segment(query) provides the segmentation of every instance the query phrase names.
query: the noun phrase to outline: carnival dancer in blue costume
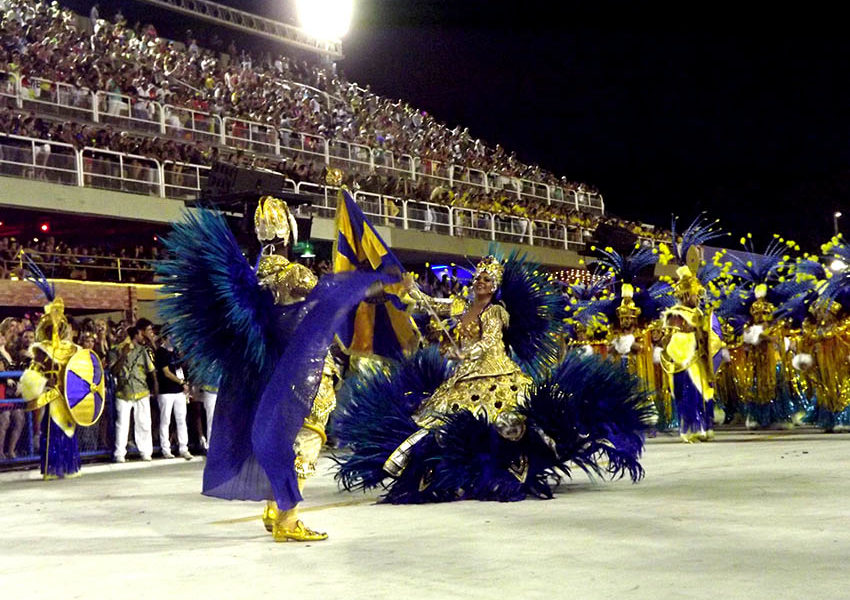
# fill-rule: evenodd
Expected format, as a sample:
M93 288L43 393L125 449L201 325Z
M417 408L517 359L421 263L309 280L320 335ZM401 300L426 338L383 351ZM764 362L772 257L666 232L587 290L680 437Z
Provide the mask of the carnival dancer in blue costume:
M629 476L636 481L644 474L639 463L647 414L646 397L639 382L622 367L594 356L582 357L572 352L559 361L562 297L540 267L513 253L506 261L490 255L477 266L473 285L474 297L439 347L432 346L387 368L376 368L348 379L340 393L342 409L334 423L340 444L352 452L340 458L339 480L348 490L385 486L384 502L417 503L468 499L514 501L533 495L551 498L554 484L573 467L601 475ZM411 293L416 301L428 305L428 298L415 290Z
M734 367L736 389L740 394L747 427L751 429L770 426L789 427L800 420L805 413L801 399L794 396L790 382L793 377L790 358L786 350L786 324L775 316L776 307L784 302L798 287L786 279L793 264L789 253L797 245L776 235L763 254L755 253L745 237L741 243L750 251L744 256L728 253L731 283L727 294L718 307L717 314L731 329L731 333L742 340L742 351L732 360L741 362Z
M176 346L184 352L198 381L212 381L221 374L215 417L204 474L203 494L226 499L267 501L262 521L276 541L318 541L328 536L309 528L299 519L297 509L305 479L312 472L325 437L324 426L335 401L333 387L334 365L327 352L338 329L353 307L370 294L380 292L383 283L399 279L373 273L357 272L323 277L318 281L308 269L285 258L290 239L296 239L296 222L283 201L264 196L255 213L255 230L264 247L256 270L249 265L221 214L203 209L186 215L164 242L170 255L157 266L167 296L162 302L162 313L167 317Z
M64 313L64 303L38 268L29 258L25 256L29 279L40 288L48 300L44 314L37 324L34 343L31 347L33 360L21 377L21 395L27 402L26 410L33 411L44 407L40 445L40 469L44 479L58 479L77 476L81 468L81 461L76 434L76 427L94 425L102 414L105 402L105 375L100 361L94 352L82 348L71 341L73 331Z
M636 246L630 254L625 256L610 248L594 249L600 257L594 264L595 271L607 279L612 292L607 298L591 301L582 312L602 316L611 326L609 341L611 355L620 360L628 370L642 381L657 412L652 424L661 431L675 425L675 413L667 380L655 358L655 342L660 340L659 318L663 310L676 304L671 285L664 281L646 282L645 286L640 286L642 272L652 268L659 260L659 254L655 249L645 246Z
M660 358L662 367L669 379L678 415L680 436L686 442L708 441L714 438L714 375L721 364L722 334L719 322L705 302L705 286L699 275L707 279L714 270L703 261L699 246L723 234L714 227L717 222L707 222L700 216L683 232L681 243L676 236L676 220L673 221L672 255L679 264L674 294L678 303L665 311L662 317L664 334Z
M800 381L814 398L815 403L807 420L824 428L826 432L850 431L850 338L850 273L847 268L850 260L850 247L838 236L823 246L823 259L830 267L829 272L819 263L810 259L799 261L795 268L794 281L803 286L799 293L787 300L776 313L802 326L795 342L796 352L791 364L800 374Z

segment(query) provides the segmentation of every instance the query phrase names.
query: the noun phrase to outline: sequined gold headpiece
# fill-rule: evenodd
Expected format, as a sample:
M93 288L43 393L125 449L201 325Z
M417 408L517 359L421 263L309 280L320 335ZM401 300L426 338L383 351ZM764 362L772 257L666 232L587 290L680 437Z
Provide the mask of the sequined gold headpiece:
M475 278L479 277L483 273L485 272L490 275L496 289L501 286L501 285L504 268L495 256L490 255L481 260L476 267Z
M633 299L634 289L631 284L623 284L621 293L622 299L621 303L616 310L618 316L621 320L625 317L629 317L637 319L641 313L641 309L636 305Z
M257 276L261 285L269 287L273 286L275 278L278 274L285 270L290 263L285 257L278 255L268 255L262 257L258 265Z
M64 313L65 306L62 297L57 297L44 307L44 314L40 319L36 327L35 336L35 341L43 343L48 343L56 349L60 341L70 338L71 332L68 321Z
M674 289L676 297L681 298L689 296L698 296L702 294L704 289L700 282L692 272L688 266L681 266L676 271L678 278Z
M297 242L297 224L286 203L270 196L260 198L254 217L255 231L259 242L269 242L280 241L284 244L290 244L290 236L293 244Z
M328 168L326 174L326 184L332 186L341 186L343 179L343 170L336 168Z

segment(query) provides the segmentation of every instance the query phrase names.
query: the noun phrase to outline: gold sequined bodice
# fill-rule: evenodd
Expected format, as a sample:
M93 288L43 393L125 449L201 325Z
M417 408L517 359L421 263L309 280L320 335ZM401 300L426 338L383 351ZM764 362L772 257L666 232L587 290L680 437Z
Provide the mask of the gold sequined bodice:
M455 327L454 334L455 339L462 348L479 340L481 336L481 328L479 324L479 320L477 318L464 322L462 321Z
M261 259L258 271L258 276L261 285L271 290L274 295L277 304L286 305L303 300L306 296L318 283L317 277L306 267L298 263L294 263L279 255L269 255Z
M490 305L477 318L458 324L453 332L463 356L451 377L442 384L429 399L425 400L413 418L420 426L427 427L439 421L439 415L467 409L477 414L484 412L490 421L494 421L500 414L514 410L531 381L507 354L504 346L503 333L509 322L508 312L500 305Z

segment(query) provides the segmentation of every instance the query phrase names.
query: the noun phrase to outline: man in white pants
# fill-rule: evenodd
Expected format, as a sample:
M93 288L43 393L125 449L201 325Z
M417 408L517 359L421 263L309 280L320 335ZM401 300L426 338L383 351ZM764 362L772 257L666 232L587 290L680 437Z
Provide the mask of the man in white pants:
M178 356L169 337L166 333L161 339L160 345L156 352L155 362L159 391L157 399L160 411L160 445L163 458L169 459L174 458L171 450L170 433L169 435L172 413L174 417L177 433L179 456L190 461L193 457L188 448L188 433L186 420L188 396L187 397L188 385L185 380Z
M147 348L144 344L144 332L136 327L131 327L127 329L128 338L115 348L116 357L113 363L112 371L116 378L116 424L114 460L120 463L125 462L131 414L132 412L135 423L134 431L136 444L143 461L150 461L153 449L152 444L150 404L150 394L147 378L155 369Z

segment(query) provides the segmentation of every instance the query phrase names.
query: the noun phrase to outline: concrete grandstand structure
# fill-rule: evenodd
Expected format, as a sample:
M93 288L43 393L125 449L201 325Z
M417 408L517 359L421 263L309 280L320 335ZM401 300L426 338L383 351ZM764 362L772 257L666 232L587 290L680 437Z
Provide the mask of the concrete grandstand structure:
M440 125L442 134L456 145L452 158L463 158L463 145L470 162L436 159L435 155L400 152L402 142L385 140L371 146L363 142L363 130L352 136L319 127L299 129L271 121L246 118L238 106L228 106L226 111L200 110L175 93L159 99L154 94L128 93L112 84L106 90L51 78L50 59L25 64L13 51L0 67L0 95L9 116L0 135L0 204L8 209L37 209L45 212L85 214L164 224L177 218L185 200L194 198L204 186L211 153L229 157L232 161L285 171L281 165L308 165L309 176L286 178L286 191L311 194L316 240L331 240L333 230L332 216L337 190L320 184L324 168L341 168L348 176L357 200L403 259L437 255L447 259L484 254L491 241L524 247L545 265L574 267L596 220L605 214L603 197L586 186L571 184L509 158L498 164L512 165L512 170L498 171L485 168L484 156L508 156L499 148L488 150L462 132ZM13 2L5 18L10 23L57 31L83 39L115 35L125 24L91 23L83 17L27 1ZM297 92L300 103L333 116L349 110L354 101L378 103L384 111L386 99L375 99L365 90L345 81L346 98L336 95L344 84L326 85L327 90L281 76L272 83ZM195 162L186 162L183 155L168 156L103 147L92 133L106 130L134 140L140 149L152 140L202 148ZM370 177L383 177L406 185L400 194L358 185ZM498 198L498 210L483 210L466 198ZM150 44L164 43L170 53L191 52L180 45L154 37ZM68 123L80 127L76 140L55 133L64 124L67 135ZM43 124L41 132L17 126L29 118ZM224 55L214 58L226 64L237 59ZM172 87L187 84L173 77Z

